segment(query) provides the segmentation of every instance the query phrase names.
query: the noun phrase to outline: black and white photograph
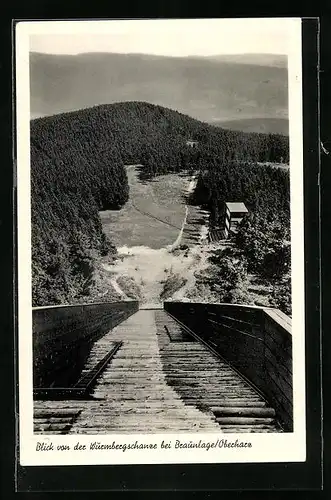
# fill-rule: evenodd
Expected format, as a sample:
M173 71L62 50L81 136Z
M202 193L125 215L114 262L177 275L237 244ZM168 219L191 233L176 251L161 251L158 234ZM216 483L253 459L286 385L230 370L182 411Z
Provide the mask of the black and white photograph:
M16 27L16 51L18 222L20 452L23 465L136 463L305 461L305 400L303 212L300 19L251 19L200 19L19 22Z

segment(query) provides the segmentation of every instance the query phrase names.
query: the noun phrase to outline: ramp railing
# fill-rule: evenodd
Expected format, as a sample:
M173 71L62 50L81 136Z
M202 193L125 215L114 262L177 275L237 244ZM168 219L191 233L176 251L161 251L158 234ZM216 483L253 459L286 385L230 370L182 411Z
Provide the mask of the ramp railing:
M195 333L213 350L223 358L261 393L274 408L285 431L293 431L293 397L292 374L292 346L291 319L278 309L228 304L214 304L171 302L164 302L164 309L176 319Z
M91 349L92 344L117 325L126 319L138 310L140 304L136 301L124 301L126 302L104 303L42 307L32 308L33 328L33 379L34 389L43 388L70 386L77 381Z

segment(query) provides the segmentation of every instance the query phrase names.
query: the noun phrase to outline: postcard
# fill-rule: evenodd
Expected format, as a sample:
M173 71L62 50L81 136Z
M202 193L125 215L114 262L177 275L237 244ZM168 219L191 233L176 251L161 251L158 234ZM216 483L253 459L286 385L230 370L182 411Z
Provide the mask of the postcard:
M20 21L15 26L17 157L18 275L19 462L22 466L61 465L302 462L306 461L303 177L301 18L249 19L181 19L82 21Z

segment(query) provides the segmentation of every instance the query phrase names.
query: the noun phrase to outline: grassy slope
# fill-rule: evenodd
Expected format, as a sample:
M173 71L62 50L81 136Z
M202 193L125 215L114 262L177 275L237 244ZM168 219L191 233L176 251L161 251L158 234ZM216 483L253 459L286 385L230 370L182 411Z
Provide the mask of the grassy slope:
M143 245L153 249L161 248L172 243L176 238L181 226L185 211L183 196L183 184L188 181L180 175L172 174L158 177L152 181L144 183L139 181L136 169L129 167L127 171L130 188L130 199L120 211L105 211L100 213L104 231L118 247L126 246L131 247ZM148 213L166 223L163 223L144 214Z
M185 216L184 193L190 182L190 177L177 174L171 174L159 177L146 183L140 181L137 173L137 168L127 167L130 190L130 201L119 211L108 211L100 213L104 231L118 244L119 258L114 265L108 265L106 258L104 264L104 270L108 271L108 281L115 278L118 284L129 297L139 298L143 303L154 304L159 302L166 282L174 273L185 274L190 263L186 258L170 251L170 246L177 238ZM145 212L160 219L156 220L137 211L133 205Z

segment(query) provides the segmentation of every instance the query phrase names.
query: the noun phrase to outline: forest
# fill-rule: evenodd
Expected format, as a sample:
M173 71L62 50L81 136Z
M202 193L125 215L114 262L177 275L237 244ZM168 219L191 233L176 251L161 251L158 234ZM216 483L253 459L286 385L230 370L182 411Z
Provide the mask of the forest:
M173 110L142 102L124 102L90 108L33 120L31 132L41 141L49 153L55 153L56 148L63 161L71 160L76 153L81 154L86 147L85 154L89 152L94 155L110 155L109 146L121 159L124 164L143 164L146 176L166 173L170 171L178 171L190 165L197 165L200 169L215 159L219 162L240 161L273 162L288 163L289 156L288 147L288 137L268 134L248 133L226 130L204 123ZM198 147L193 149L186 144L190 139L198 142Z
M90 161L82 154L76 156L75 160L62 159L58 149L49 150L39 145L36 136L31 135L31 204L32 226L32 284L33 306L51 304L70 303L78 297L89 295L89 287L94 268L95 257L116 251L103 233L98 211L102 208L118 206L128 200L128 190L125 171L120 163L107 164Z
M225 202L232 202L241 201L245 203L250 212L261 214L267 220L277 220L285 226L289 226L290 214L290 186L289 171L269 166L245 162L219 162L216 157L209 162L207 167L200 171L196 188L190 199L192 204L205 205L210 211L213 225L219 224L223 226L225 213Z
M223 202L239 198L252 208L271 217L276 213L280 221L289 221L289 172L255 164L267 162L287 163L289 159L288 136L234 132L209 125L172 110L146 103L128 102L102 106L31 120L31 158L33 306L50 304L71 303L89 295L96 258L109 253L116 254L116 249L103 233L99 214L100 210L120 208L128 200L129 192L125 164L142 164L141 175L145 178L189 168L200 171L198 185L191 202L206 205L211 210L213 222L221 220ZM199 142L195 149L186 145L189 139Z
M249 275L254 275L263 284L272 286L270 304L291 315L291 281L290 277L291 263L290 234L290 186L289 171L255 163L231 162L218 164L214 159L206 170L200 171L196 188L191 197L191 203L204 206L210 210L211 225L224 229L225 213L225 202L243 201L250 212L242 221L237 234L232 236L236 247L214 252L210 260L215 266L215 272L210 283L213 290L217 292L222 302L239 303L248 303L249 299L247 292Z

